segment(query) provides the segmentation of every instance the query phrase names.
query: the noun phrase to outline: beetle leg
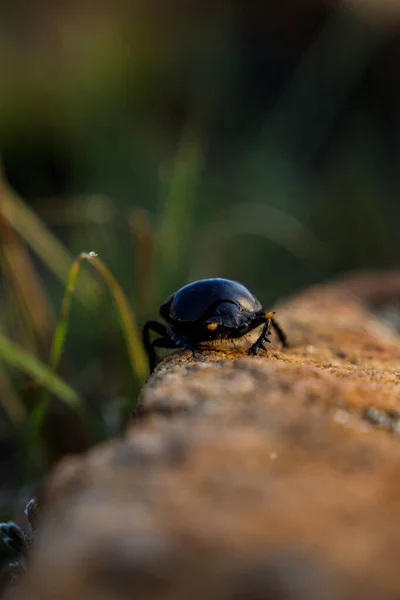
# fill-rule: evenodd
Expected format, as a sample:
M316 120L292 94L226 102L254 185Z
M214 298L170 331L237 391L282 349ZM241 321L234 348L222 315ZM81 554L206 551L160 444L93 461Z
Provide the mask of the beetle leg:
M154 362L152 366L151 371L153 371L156 365L157 361L157 356L154 349L155 347L167 349L174 349L179 348L177 344L174 340L167 336L163 337L160 337L153 340L151 345L152 345L153 354L154 354L156 360Z
M173 349L178 347L177 343L174 340L167 336L163 337L160 337L153 340L152 345L152 346L162 348L169 349Z
M179 347L190 350L194 353L196 349L195 348L195 347L188 343L174 332L170 330L167 331L169 332L167 332L176 343L177 347Z
M167 331L167 335L169 335L176 343L176 347L180 347L192 351L193 357L195 357L197 352L197 351L196 347L190 344L183 339L179 336L169 327L168 327Z
M271 341L267 336L270 335L271 332L269 331L265 334L267 335L260 341L260 345L262 349L267 350L267 347L265 346L265 342L271 343Z
M259 337L253 345L248 349L248 354L258 355L259 351L261 348L265 350L264 342L271 342L268 338L270 334L271 319L268 319L263 328L261 333Z
M155 339L152 343L150 337L150 331L153 331L158 334L164 337L168 337L167 334L167 330L166 326L154 320L149 320L143 325L142 338L144 347L149 360L150 372L153 371L157 363L157 357L154 346Z
M287 337L286 335L280 326L274 318L271 318L271 323L281 342L283 347L288 347Z

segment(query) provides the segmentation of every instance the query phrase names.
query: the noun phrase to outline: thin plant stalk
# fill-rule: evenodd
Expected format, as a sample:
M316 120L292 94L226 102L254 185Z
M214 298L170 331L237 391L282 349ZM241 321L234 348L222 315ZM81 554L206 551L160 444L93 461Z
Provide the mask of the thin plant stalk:
M59 319L57 324L50 351L49 364L55 371L57 369L62 353L64 347L69 325L69 320L72 298L75 290L77 279L80 269L81 263L84 258L84 254L82 252L74 261L69 271L67 279L67 284L65 290L61 307Z
M72 264L68 277L59 319L54 336L50 352L49 364L56 371L62 354L68 330L72 297L74 293L79 272L83 260L89 261L101 275L108 286L116 306L127 347L132 371L136 378L143 384L147 374L147 361L138 332L136 320L128 301L120 285L110 270L97 256L95 252L82 252Z
M94 252L80 254L83 259L88 260L96 269L101 275L108 286L116 307L120 319L122 331L127 346L132 372L141 383L143 383L147 375L148 370L146 356L138 332L138 328L135 316L125 295L117 280L110 270L97 256Z

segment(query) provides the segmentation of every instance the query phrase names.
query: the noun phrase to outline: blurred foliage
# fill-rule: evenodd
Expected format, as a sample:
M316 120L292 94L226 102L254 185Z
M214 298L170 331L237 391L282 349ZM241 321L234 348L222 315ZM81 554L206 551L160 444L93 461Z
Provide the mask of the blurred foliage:
M68 323L59 315L72 264L82 252L96 251L106 272L99 269L114 291L127 297L139 324L157 315L160 303L179 286L199 277L222 276L238 279L251 288L266 307L299 288L348 269L398 265L400 87L398 82L399 18L387 2L296 0L247 3L242 0L197 3L193 1L73 0L4 1L0 9L0 119L3 172L0 188L0 356L0 465L4 490L0 505L7 507L14 482L25 491L40 481L41 473L65 453L82 451L98 440L121 432L126 414L134 404L143 378L132 354L132 334L126 348L127 322L135 337L138 329L125 304L119 317L101 279L91 268L83 267L68 298ZM27 439L28 425L44 398L40 382L52 393L41 435L28 449L34 458L26 471L26 455L18 451ZM63 397L64 392L80 395L93 421L89 430ZM54 343L60 343L54 360Z

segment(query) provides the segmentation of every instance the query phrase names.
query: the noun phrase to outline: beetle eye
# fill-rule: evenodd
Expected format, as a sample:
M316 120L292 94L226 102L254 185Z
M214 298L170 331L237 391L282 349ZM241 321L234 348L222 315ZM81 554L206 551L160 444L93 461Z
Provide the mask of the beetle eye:
M212 322L207 324L207 329L210 331L214 331L218 328L218 324L214 322Z

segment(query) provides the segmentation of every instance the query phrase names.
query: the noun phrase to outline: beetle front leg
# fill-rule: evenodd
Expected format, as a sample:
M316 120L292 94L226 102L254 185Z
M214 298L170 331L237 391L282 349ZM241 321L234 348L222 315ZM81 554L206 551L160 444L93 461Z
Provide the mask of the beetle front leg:
M258 355L260 349L266 350L264 343L266 342L270 343L268 337L271 333L270 329L271 325L271 319L269 319L265 324L259 337L253 345L248 349L248 354Z

